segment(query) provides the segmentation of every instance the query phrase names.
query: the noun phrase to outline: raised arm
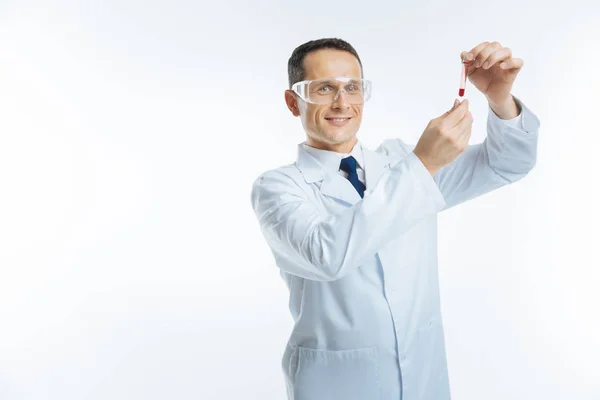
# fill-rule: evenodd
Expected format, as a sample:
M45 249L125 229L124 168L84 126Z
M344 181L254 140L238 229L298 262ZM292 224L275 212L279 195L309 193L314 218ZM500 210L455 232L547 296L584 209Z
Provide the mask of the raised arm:
M383 174L371 194L350 207L335 215L323 216L300 186L289 176L277 170L265 173L254 182L251 195L252 205L263 233L275 257L278 267L287 272L310 280L329 281L339 279L352 272L391 240L401 235L422 219L435 214L445 206L444 200L430 174L415 154L411 153L402 160L394 164Z

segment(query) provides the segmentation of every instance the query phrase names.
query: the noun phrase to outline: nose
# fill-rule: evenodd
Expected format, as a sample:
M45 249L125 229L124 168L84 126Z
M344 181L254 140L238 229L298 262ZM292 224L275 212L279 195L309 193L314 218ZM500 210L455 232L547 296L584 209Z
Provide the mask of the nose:
M349 108L349 103L347 97L346 99L346 94L343 90L339 90L336 95L333 101L332 106L335 108Z

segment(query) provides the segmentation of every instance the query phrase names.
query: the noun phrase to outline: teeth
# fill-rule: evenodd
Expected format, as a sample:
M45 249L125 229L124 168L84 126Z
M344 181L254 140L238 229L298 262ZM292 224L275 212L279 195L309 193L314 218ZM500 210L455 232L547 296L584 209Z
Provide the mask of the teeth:
M348 119L349 118L332 118L331 120L335 121L336 122L342 122Z

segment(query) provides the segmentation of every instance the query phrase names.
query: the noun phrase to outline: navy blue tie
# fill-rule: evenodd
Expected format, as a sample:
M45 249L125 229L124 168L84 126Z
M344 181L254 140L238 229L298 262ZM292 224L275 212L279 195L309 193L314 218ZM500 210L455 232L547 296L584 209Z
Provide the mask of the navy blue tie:
M348 173L348 178L347 178L357 191L362 199L364 196L365 185L359 180L358 175L356 170L357 166L356 159L351 156L342 159L340 165L340 169Z

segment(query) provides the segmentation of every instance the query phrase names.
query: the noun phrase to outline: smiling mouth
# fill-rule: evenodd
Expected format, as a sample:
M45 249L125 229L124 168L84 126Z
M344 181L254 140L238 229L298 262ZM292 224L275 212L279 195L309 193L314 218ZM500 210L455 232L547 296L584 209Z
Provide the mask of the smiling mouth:
M351 119L351 117L347 117L341 118L334 117L328 118L327 117L324 119L329 120L336 122L345 122L343 121Z

